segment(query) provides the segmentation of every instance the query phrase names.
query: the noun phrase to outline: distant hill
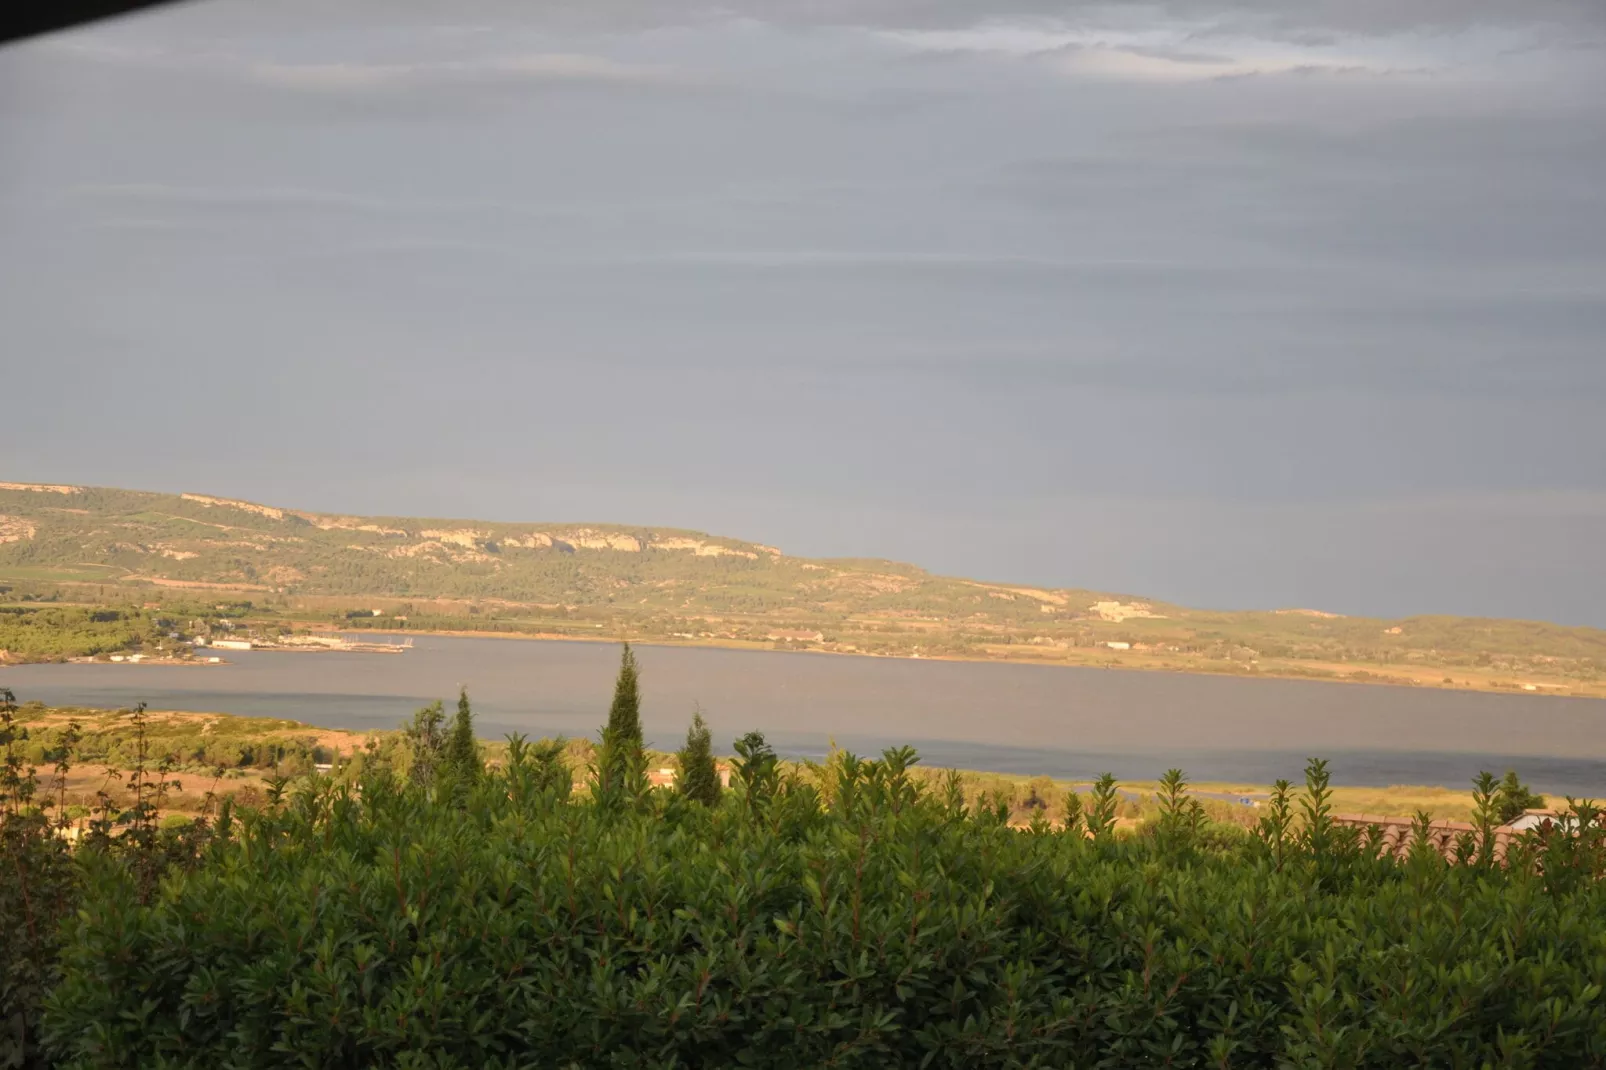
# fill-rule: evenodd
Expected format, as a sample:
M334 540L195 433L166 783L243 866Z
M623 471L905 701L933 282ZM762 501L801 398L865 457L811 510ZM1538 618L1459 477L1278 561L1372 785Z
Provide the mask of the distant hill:
M1300 610L1237 613L1194 610L1146 598L1080 588L1037 588L934 575L912 565L880 560L800 558L761 544L694 531L613 524L521 523L322 514L201 494L176 495L91 487L0 482L0 588L0 600L159 601L182 598L248 601L265 619L413 630L461 630L599 636L929 657L952 657L1369 680L1575 694L1606 694L1606 631L1529 622L1443 617L1383 621Z

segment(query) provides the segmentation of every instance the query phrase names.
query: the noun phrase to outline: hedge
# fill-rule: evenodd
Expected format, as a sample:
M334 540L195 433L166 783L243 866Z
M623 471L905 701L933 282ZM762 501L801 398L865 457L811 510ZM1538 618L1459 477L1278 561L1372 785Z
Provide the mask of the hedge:
M46 1004L44 1038L59 1066L270 1067L1483 1067L1577 1067L1606 1065L1606 896L1598 821L1567 843L1532 844L1500 867L1473 849L1458 863L1423 849L1398 862L1332 824L1323 810L1324 772L1313 766L1302 819L1268 820L1258 836L1202 826L1176 779L1168 811L1148 836L1117 836L1098 810L1060 827L1009 828L1002 813L914 780L907 750L867 763L842 754L817 776L780 775L754 757L715 809L664 790L574 798L546 752L513 746L506 766L468 783L412 784L376 771L357 786L320 779L260 812L225 813L191 864L173 866L154 887L117 851L82 851L83 907L64 932L60 978Z

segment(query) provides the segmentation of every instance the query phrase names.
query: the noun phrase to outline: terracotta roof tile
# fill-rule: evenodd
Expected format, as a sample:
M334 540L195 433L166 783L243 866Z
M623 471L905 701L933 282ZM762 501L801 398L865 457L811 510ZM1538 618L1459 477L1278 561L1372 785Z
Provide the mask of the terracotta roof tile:
M1346 814L1333 814L1335 825L1359 829L1364 838L1374 826L1381 832L1377 845L1380 854L1403 858L1409 854L1415 838L1415 819L1394 815ZM1453 860L1457 857L1463 838L1476 835L1477 827L1467 822L1434 819L1428 826L1428 841L1445 858ZM1503 825L1494 830L1492 849L1495 860L1502 864L1514 844L1521 841L1525 833Z

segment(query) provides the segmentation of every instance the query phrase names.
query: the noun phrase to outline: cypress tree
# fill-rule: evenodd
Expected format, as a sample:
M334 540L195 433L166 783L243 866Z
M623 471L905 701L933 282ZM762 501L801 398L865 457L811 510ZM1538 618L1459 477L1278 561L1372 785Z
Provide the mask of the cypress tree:
M629 644L622 646L621 662L607 724L603 730L597 765L599 795L611 799L616 793L637 794L645 790L646 762L640 717L639 674L634 654Z
M677 755L679 792L686 797L710 806L718 805L722 787L711 748L711 733L700 712L696 712L685 743Z
M642 744L642 731L640 721L639 677L637 665L633 651L628 643L622 645L621 661L608 721L607 730L613 738L622 742L632 743L639 748Z
M472 709L465 687L461 689L456 713L452 720L443 754L443 768L464 781L473 781L483 770L474 733Z

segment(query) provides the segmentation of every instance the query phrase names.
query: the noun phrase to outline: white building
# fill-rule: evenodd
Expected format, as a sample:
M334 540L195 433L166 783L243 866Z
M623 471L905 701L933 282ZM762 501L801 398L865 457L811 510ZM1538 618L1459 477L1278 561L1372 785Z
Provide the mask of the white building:
M1570 814L1564 814L1552 809L1527 809L1523 814L1509 822L1505 827L1515 832L1524 832L1534 830L1543 830L1551 826L1559 826L1565 829L1570 825Z

